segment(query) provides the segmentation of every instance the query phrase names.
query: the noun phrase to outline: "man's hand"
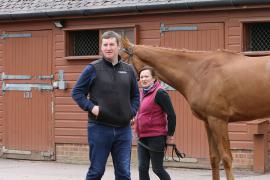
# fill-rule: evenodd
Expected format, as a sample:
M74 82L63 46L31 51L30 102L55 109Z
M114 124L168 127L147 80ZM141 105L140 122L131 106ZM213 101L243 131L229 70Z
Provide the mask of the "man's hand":
M92 113L96 116L100 115L99 114L99 106L94 106L92 110Z

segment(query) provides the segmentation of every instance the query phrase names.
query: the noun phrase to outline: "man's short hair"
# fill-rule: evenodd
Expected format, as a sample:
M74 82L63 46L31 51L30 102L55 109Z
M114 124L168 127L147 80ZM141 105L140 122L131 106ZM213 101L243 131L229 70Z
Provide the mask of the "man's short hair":
M104 39L115 38L118 46L120 43L121 36L117 33L113 31L107 31L102 34L102 39Z

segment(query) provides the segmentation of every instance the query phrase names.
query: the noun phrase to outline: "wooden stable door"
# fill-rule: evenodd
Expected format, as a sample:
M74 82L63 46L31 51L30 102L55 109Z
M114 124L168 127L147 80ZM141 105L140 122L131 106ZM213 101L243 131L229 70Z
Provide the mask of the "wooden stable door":
M161 38L161 46L179 49L185 48L191 50L211 50L224 49L224 27L223 23L205 23L201 24L166 24L162 25L161 29L162 33ZM178 91L172 90L174 91L168 91L172 99L173 104L176 112L177 120L177 126L175 135L176 143L178 147L182 151L186 153L187 157L194 158L207 158L209 153L208 152L208 147L207 136L205 131L203 122L195 117L192 113L188 104L182 95Z
M4 50L4 72L2 73L4 106L4 155L8 158L15 158L30 159L47 160L54 159L53 133L52 110L52 82L53 78L52 73L52 31L44 31L12 32L7 32L7 36L3 38Z

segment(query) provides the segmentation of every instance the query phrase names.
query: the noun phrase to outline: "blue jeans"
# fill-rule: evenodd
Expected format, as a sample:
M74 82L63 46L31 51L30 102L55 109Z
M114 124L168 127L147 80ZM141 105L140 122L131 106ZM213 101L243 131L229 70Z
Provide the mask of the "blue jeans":
M165 146L166 141L166 137L164 136L159 136L157 137L150 137L142 138L141 137L140 142L147 146L150 149L148 149L144 147L138 143L138 160L139 168L139 180L150 180L149 173L149 167L150 161L151 159L152 168L153 172L158 176L160 180L170 180L170 176L169 175L165 170L163 166L164 153L163 153ZM154 152L154 151L158 151L159 152Z
M89 169L87 173L86 180L100 180L104 174L107 160L110 153L111 153L112 158L115 171L115 180L130 180L130 169L131 153L132 137L132 133L130 125L123 127L114 127L96 124L94 123L88 123L88 141L90 149L89 154L89 158L91 163Z

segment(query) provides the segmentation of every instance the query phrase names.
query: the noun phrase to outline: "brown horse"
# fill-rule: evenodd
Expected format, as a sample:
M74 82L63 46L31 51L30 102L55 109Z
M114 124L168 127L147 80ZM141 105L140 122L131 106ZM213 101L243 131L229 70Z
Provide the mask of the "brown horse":
M189 104L194 115L204 121L209 143L210 159L212 170L212 180L220 180L219 169L220 162L222 161L226 172L227 180L234 180L232 168L232 157L228 133L228 122L247 121L261 118L270 117L270 56L260 57L248 57L241 54L227 51L197 51L179 50L141 45L133 45L127 39L123 39L122 43L123 49L122 57L130 63L132 63L137 71L145 65L152 66L158 73L159 78L166 83L178 90L185 98Z

